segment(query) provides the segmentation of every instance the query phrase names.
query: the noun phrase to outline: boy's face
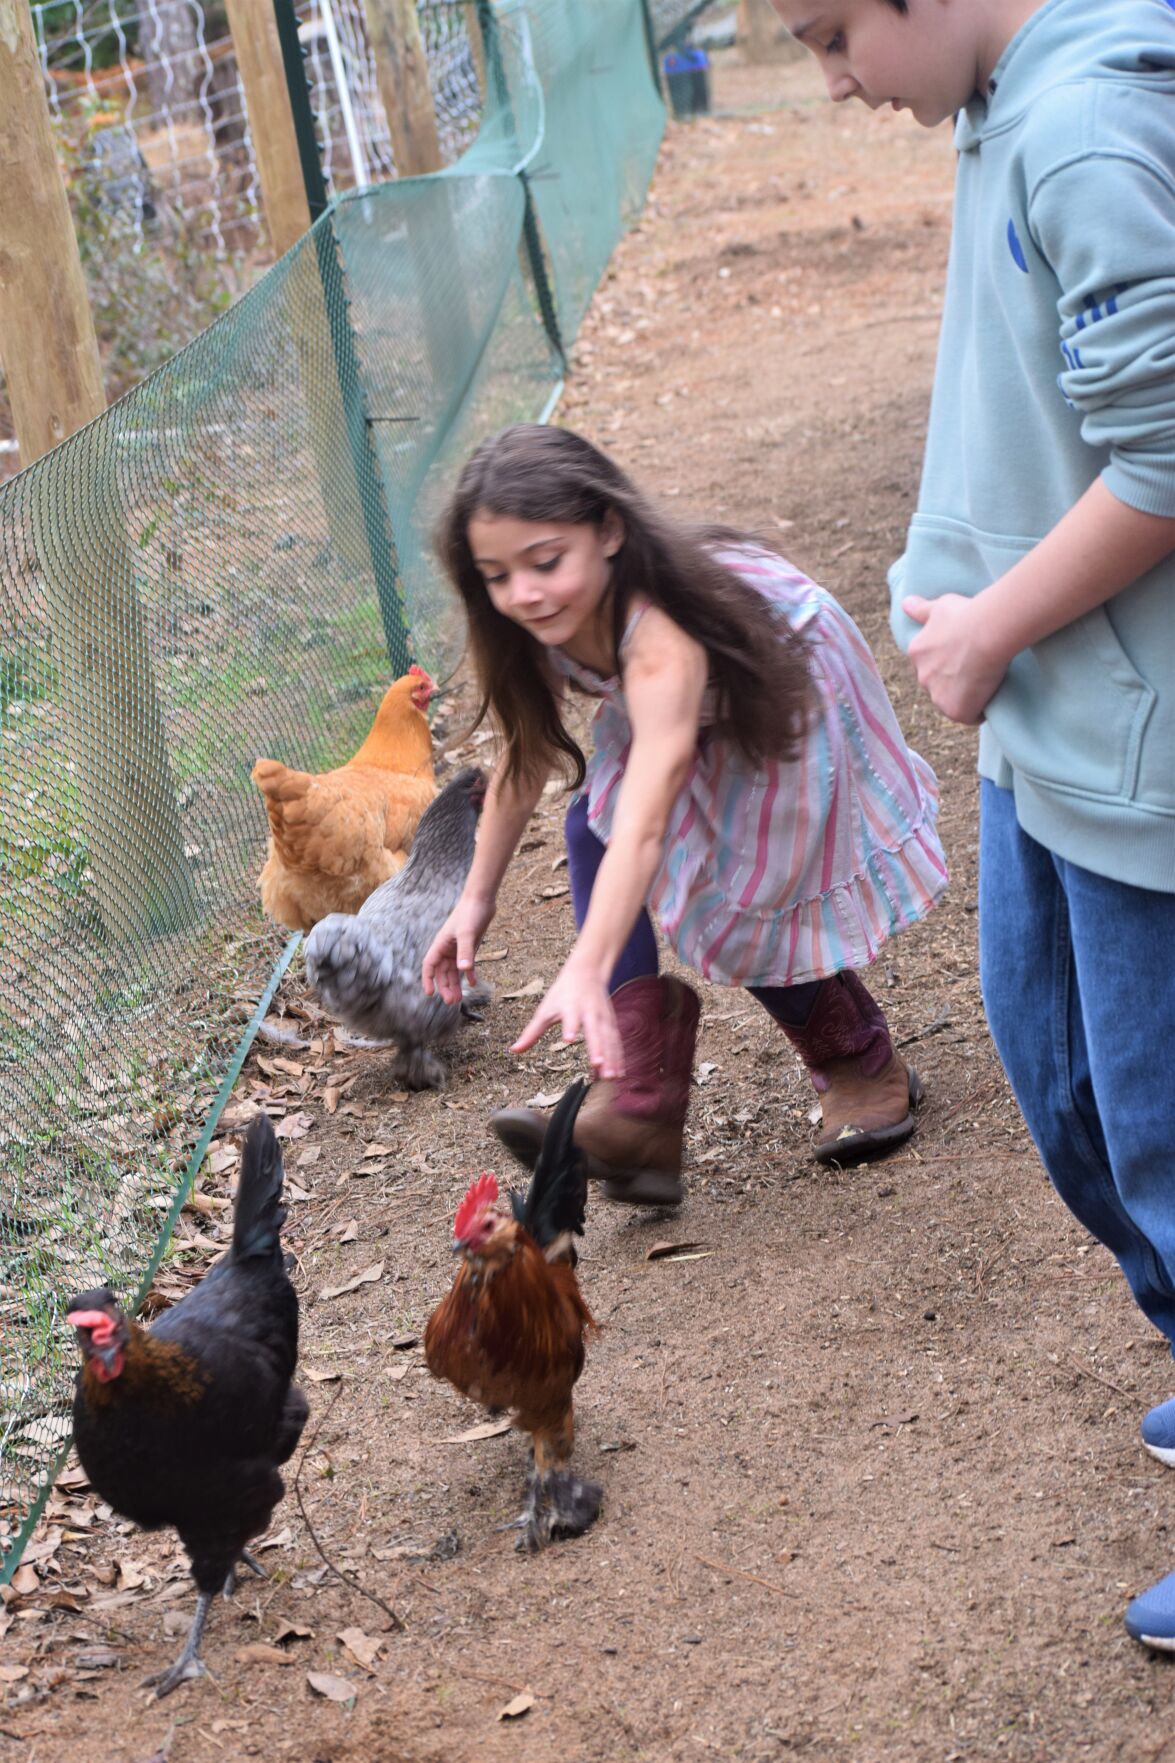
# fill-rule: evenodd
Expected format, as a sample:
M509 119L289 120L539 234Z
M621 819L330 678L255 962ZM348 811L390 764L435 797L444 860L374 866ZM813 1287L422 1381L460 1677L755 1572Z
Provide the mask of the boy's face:
M934 127L962 108L985 81L983 28L988 22L984 0L909 0L904 15L885 0L771 0L787 27L820 61L832 101L858 98L874 110L890 104L895 110L908 110L923 126Z

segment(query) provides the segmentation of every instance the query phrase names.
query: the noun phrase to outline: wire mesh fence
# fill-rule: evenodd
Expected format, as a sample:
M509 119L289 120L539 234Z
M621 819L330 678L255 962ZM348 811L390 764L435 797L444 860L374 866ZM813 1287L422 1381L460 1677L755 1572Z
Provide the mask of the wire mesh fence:
M31 0L30 6L63 175L67 185L102 352L107 394L112 400L130 388L227 307L271 261L256 156L224 0ZM297 0L298 18L328 191L333 195L385 181L398 171L379 89L364 0ZM482 101L470 28L473 0L419 0L420 22L444 163L454 161L478 133ZM0 373L0 481L17 468L17 448Z
M256 891L267 825L249 770L263 754L312 771L338 763L360 743L385 684L414 656L443 676L458 660L463 633L428 560L425 533L455 466L487 430L543 411L562 373L559 340L569 341L624 221L639 208L663 127L638 0L529 0L484 9L490 92L478 140L445 173L346 195L223 317L90 425L0 489L0 1500L0 1551L10 1574L66 1439L75 1354L64 1314L72 1293L107 1281L132 1304L145 1293L279 962L293 946L261 917Z

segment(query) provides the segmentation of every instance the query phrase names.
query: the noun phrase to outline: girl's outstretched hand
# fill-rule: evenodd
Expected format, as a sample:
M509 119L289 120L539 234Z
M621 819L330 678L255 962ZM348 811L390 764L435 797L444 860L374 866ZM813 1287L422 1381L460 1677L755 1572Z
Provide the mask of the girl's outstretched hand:
M571 1043L582 1036L594 1075L601 1080L618 1079L624 1075L623 1050L615 1015L605 981L596 974L577 969L572 956L559 973L511 1050L514 1054L526 1051L556 1024L561 1023L564 1042Z
M476 951L494 915L496 902L462 897L441 927L424 957L421 974L423 989L427 995L439 994L447 1004L460 1003L462 995L462 975L470 982L476 981L475 964Z
M915 595L902 600L902 610L923 627L909 645L908 653L922 687L942 714L963 725L981 722L983 711L1000 685L1007 668L1007 659L996 655L988 641L982 596L971 599L951 593L932 601Z

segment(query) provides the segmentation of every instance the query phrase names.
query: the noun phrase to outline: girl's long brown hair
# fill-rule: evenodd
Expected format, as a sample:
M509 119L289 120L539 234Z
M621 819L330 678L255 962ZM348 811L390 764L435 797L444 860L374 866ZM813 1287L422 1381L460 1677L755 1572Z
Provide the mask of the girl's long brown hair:
M624 541L612 560L613 636L618 650L634 594L656 605L705 649L715 695L716 731L731 738L751 764L794 757L806 728L811 693L803 643L772 610L763 596L715 557L714 546L764 545L763 541L731 529L688 525L665 517L609 458L583 437L559 427L516 424L483 443L465 466L437 532L437 550L466 607L471 648L482 694L474 727L489 713L505 741L507 781L542 777L563 757L579 785L585 774L584 755L563 724L543 646L518 624L495 609L469 547L469 521L479 512L535 523L588 524L600 530L611 510L623 522Z

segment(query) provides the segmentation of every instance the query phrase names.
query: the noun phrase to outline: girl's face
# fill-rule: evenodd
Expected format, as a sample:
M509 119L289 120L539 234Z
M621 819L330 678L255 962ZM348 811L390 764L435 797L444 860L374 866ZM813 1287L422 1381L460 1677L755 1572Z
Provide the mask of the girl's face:
M532 522L479 510L469 521L467 540L495 610L522 626L544 646L562 646L577 638L603 635L598 619L608 595L611 577L611 560L624 540L620 518L610 513L601 527L581 523Z

